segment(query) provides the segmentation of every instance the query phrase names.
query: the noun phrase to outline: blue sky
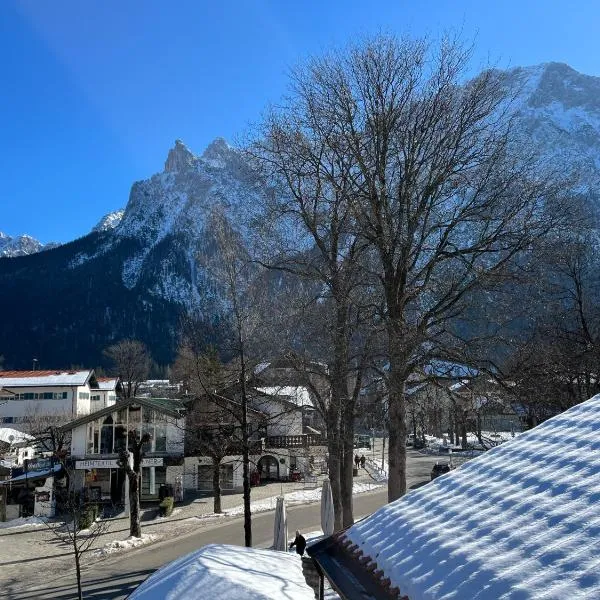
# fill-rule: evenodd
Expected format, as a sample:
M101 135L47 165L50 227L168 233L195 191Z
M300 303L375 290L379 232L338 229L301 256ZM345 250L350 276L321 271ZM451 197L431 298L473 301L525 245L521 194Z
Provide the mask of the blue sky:
M218 1L98 0L94 2L71 1L3 0L0 4L0 49L3 62L0 101L0 230L10 235L28 233L44 241L67 241L86 234L103 214L125 206L132 182L162 170L168 150L179 137L197 154L217 135L234 142L260 115L267 103L276 101L285 90L287 71L299 60L355 38L380 31L402 34L437 36L446 29L460 30L465 41L476 40L476 63L492 62L501 66L529 65L550 61L566 62L581 72L600 76L600 55L597 50L600 10L597 0L580 0L570 3L553 0L499 0L495 2L465 0L315 1Z

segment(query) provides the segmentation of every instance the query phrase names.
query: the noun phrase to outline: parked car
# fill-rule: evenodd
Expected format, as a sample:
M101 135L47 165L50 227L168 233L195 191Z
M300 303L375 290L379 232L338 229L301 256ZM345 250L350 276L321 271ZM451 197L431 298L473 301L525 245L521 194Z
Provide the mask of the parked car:
M422 449L426 447L427 445L426 441L421 438L416 438L418 439L415 439L412 445L413 445L414 449Z
M437 477L441 475L449 472L455 468L453 464L449 463L442 463L436 462L433 466L431 473L431 480L433 480Z
M371 437L368 435L358 435L358 434L354 436L354 448L364 448L371 449Z

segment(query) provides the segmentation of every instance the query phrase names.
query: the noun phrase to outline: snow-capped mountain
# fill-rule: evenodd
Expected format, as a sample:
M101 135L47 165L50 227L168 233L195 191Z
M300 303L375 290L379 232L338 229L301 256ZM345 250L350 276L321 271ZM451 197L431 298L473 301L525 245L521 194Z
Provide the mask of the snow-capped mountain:
M226 218L230 226L245 240L254 211L264 191L241 154L219 138L198 156L178 140L168 153L162 172L133 184L125 210L105 216L89 235L49 252L42 252L14 261L0 259L0 315L12 315L0 328L0 348L10 348L15 366L30 364L32 349L44 364L100 364L103 348L123 337L138 338L152 347L156 361L165 365L173 359L181 316L192 309L203 315L209 328L219 321L219 302L215 284L199 259L214 254L213 219ZM579 175L578 190L600 199L600 78L580 74L564 64L550 63L534 67L516 68L506 72L507 85L520 92L513 105L516 112L516 130L522 139L562 170ZM43 303L31 290L38 289L43 276ZM0 257L7 242L0 236Z
M101 232L111 230L115 228L120 222L124 213L124 209L119 209L121 210L114 211L103 216L97 224L93 227L92 232Z
M60 244L53 242L45 244L28 235L23 235L16 237L12 237L0 232L0 257L10 257L25 256L56 247Z
M566 64L552 62L532 67L516 68L506 72L510 87L519 94L514 103L517 117L516 126L520 139L529 147L536 148L545 160L563 168L566 173L577 175L579 188L597 194L600 183L600 78L581 74Z

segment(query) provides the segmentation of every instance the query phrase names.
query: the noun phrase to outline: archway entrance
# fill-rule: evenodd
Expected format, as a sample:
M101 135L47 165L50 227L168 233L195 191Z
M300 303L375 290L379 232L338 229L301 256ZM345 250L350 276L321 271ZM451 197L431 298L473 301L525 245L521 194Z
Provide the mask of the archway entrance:
M276 458L270 455L267 455L260 458L257 465L257 470L259 471L262 481L275 480L279 480L279 463Z

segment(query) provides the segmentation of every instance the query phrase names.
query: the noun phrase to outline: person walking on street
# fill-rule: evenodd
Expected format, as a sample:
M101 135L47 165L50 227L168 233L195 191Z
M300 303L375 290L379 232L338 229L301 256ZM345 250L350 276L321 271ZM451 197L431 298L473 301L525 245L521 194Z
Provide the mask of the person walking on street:
M291 550L295 545L297 554L301 556L303 555L306 547L306 539L302 536L298 530L296 530L295 538L293 542L292 542L289 547Z
M361 455L360 460L360 466L364 469L365 467L366 459L364 455Z
M360 464L360 459L358 455L356 453L354 457L354 462L357 470Z

